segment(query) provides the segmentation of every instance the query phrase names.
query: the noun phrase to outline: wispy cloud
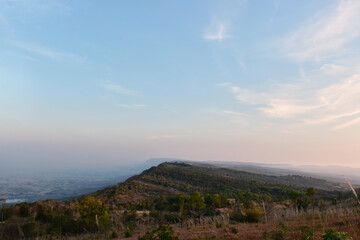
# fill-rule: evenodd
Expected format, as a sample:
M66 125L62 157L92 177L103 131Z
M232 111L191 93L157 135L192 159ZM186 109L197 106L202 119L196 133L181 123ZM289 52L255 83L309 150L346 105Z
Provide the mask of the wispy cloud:
M228 82L223 82L221 83L216 84L216 87L226 87L232 84Z
M147 107L147 105L143 104L117 104L115 105L122 108L133 109L143 109Z
M240 15L246 11L248 2L247 0L237 0L235 1L219 1L214 4L212 10L210 14L210 20L209 24L205 29L203 36L204 39L210 41L216 41L220 42L228 38L232 37L230 32L232 28L239 19L239 15Z
M321 117L309 119L305 119L305 122L311 124L322 124L334 121L340 119L348 117L353 117L351 116L359 115L360 114L360 110L357 110L357 111L346 113L334 115L323 116Z
M207 30L207 31L204 36L204 39L208 40L212 40L221 41L227 36L225 34L226 30L225 26L223 23L219 23L212 26Z
M288 55L300 61L311 59L318 60L334 55L338 55L342 51L345 44L359 37L360 33L360 1L356 0L341 0L336 7L331 7L325 12L316 18L309 21L306 25L294 32L282 42L282 46L285 46L285 49Z
M82 63L86 62L86 58L80 56L76 54L60 51L54 50L40 45L32 44L21 42L12 42L11 45L15 47L26 51L27 53L47 58L58 61L69 62Z
M349 121L339 125L333 128L332 130L338 130L349 127L356 124L360 122L360 116L359 118L353 119Z
M336 4L330 5L307 22L281 40L281 47L287 55L298 61L311 61L322 62L322 65L310 71L300 68L300 77L292 80L291 84L274 84L267 88L262 86L262 90L255 90L230 84L224 86L235 95L237 100L251 109L264 121L273 121L277 119L282 123L287 122L291 124L298 123L305 124L309 126L325 126L332 130L339 130L353 126L360 123L360 88L359 57L349 58L353 45L349 44L359 40L360 34L360 1L354 0L339 0Z
M137 91L131 90L124 87L120 85L112 83L108 83L103 85L103 87L107 90L111 92L117 93L119 94L123 94L131 96L140 96L140 93Z
M210 107L203 110L206 113L214 114L219 115L225 116L231 120L233 121L234 120L245 119L250 116L249 115L249 114L242 112L226 109L222 109L214 107Z
M229 86L230 90L235 94L237 100L242 103L249 106L265 117L276 119L285 119L300 123L311 125L330 124L331 129L338 130L357 124L360 120L358 119L360 115L360 75L354 74L352 76L331 84L325 87L319 87L315 88L306 86L303 81L297 85L277 85L265 92L258 92L234 86Z

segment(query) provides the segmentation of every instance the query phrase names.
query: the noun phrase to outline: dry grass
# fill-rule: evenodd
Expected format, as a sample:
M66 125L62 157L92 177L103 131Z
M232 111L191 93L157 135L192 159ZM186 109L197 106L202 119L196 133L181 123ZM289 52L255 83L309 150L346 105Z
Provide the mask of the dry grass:
M241 223L231 224L229 215L226 211L221 215L214 217L202 217L199 219L189 220L181 224L180 223L171 225L176 235L182 240L235 239L243 240L247 239L260 240L270 240L275 239L273 234L284 234L284 239L294 240L295 239L301 239L305 227L314 232L314 239L322 240L321 236L327 228L335 228L337 231L346 232L355 240L360 240L360 210L358 205L354 205L352 200L352 202L330 206L327 206L325 210L316 209L310 213L303 211L296 211L291 208L285 208L274 205L275 207L266 206L267 214L267 221L265 220L261 223ZM156 224L143 221L142 223L138 223L133 235L131 238L124 238L123 231L124 226L120 224L114 228L118 234L120 239L136 240L140 236L144 235L148 231L158 226ZM85 234L80 236L63 238L70 240L81 239L85 240L92 239L109 239L110 233L108 234ZM264 232L268 233L265 239Z

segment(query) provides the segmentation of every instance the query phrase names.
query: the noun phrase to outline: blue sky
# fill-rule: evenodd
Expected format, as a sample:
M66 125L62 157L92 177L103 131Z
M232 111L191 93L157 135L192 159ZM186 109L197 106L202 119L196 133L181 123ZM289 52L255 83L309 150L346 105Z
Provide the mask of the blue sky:
M357 0L279 1L86 1L0 0L0 161L6 165L39 164L49 166L68 165L118 165L145 160L152 157L170 157L197 160L216 160L303 164L334 164L357 166L360 123L360 70L359 66L360 4Z

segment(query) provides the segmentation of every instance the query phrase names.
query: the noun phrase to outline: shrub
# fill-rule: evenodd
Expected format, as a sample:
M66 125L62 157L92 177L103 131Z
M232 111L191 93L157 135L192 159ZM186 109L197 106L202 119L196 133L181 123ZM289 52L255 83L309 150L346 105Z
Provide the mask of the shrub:
M252 203L250 207L250 208L245 210L245 220L249 222L259 222L265 214L263 210L262 210L254 203Z
M280 222L277 227L277 228L269 232L269 233L265 231L263 234L263 236L265 239L280 240L284 240L286 236L287 228L283 222Z
M342 226L346 226L347 224L344 220L340 220L337 224L337 225Z
M168 213L164 215L164 220L168 223L176 223L180 222L181 219L179 215L175 213Z
M146 233L144 236L140 237L139 236L139 240L178 240L178 237L174 235L173 228L172 230L171 226L166 225L162 225L158 228L154 229L151 231Z
M328 228L322 236L323 240L352 240L352 238L347 234L349 233L343 232L339 232L332 228L329 229Z
M238 229L234 227L231 229L231 231L233 234L237 234L238 233Z
M276 229L271 231L270 231L269 235L270 239L275 240L285 240L285 235L286 235L285 231L284 231L280 229Z
M314 231L311 227L307 226L304 226L300 228L301 232L301 240L313 240L314 238Z
M240 211L235 211L231 213L230 216L230 221L233 222L242 222L244 221L244 217Z
M30 214L30 206L28 202L23 202L16 205L20 207L20 215L23 217L28 217Z
M37 236L37 234L35 222L29 222L31 223L27 223L22 226L22 229L25 237L28 238L32 238Z
M124 231L124 236L127 238L132 237L133 234L130 228L128 227L126 227Z
M4 238L5 239L22 239L24 236L24 234L22 230L18 225L17 223L8 223L10 224L6 224L3 229L2 235ZM0 236L1 238L1 234Z
M154 210L150 212L150 217L154 218L156 220L159 222L161 221L162 217L162 212L160 211Z
M215 224L216 228L221 228L222 226L222 224L218 221L217 220Z
M111 239L118 238L118 234L114 231L113 230L110 237L113 238Z

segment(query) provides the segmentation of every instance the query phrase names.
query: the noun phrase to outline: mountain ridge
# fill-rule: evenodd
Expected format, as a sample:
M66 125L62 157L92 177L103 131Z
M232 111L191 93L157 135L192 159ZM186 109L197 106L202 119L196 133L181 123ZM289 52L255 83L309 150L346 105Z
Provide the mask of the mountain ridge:
M348 190L344 184L329 182L325 180L295 175L281 176L270 176L231 169L217 167L208 164L204 166L200 164L177 162L167 162L159 164L157 167L152 167L135 176L131 177L124 182L118 184L98 191L92 194L110 205L116 203L124 204L130 202L135 203L143 200L147 198L152 198L161 195L168 195L189 194L196 191L206 194L224 193L231 197L236 194L255 198L259 195L272 197L273 199L287 198L289 193L293 190L298 191L305 191L306 188L315 187L319 192L319 196L336 197L335 192L343 192Z

